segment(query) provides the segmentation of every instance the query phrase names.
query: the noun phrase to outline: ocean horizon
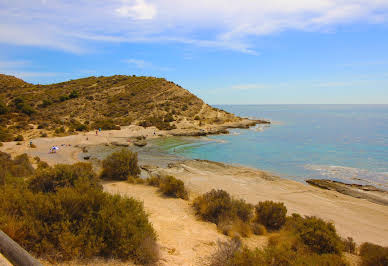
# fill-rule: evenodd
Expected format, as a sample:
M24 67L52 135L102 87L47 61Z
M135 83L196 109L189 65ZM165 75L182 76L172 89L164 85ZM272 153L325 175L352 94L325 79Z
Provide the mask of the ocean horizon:
M232 129L228 135L220 135L196 138L174 138L161 142L161 148L171 154L193 159L202 159L248 166L265 170L285 178L301 181L312 178L322 178L352 183L373 185L388 190L388 105L308 104L262 104L260 105L214 105L216 107L243 117L259 119L267 119L271 121L271 125L258 125L249 129Z

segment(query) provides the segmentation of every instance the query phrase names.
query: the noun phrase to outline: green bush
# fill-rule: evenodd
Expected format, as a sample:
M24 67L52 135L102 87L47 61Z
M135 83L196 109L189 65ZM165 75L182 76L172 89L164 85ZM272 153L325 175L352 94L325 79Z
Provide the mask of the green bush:
M225 234L230 236L234 236L237 233L244 237L251 235L251 229L250 222L253 215L252 212L253 206L240 199L240 200L233 199L225 190L214 190L214 189L196 198L193 203L193 207L198 215L203 219L217 224L219 230Z
M138 177L140 173L140 169L138 165L138 158L137 153L134 153L126 149L122 149L121 151L113 153L104 160L103 159L101 176L103 179L120 180L127 180L129 176Z
M174 129L177 127L174 125L169 123L168 121L172 120L168 118L166 120L162 117L155 116L151 116L146 119L141 121L139 124L139 126L148 127L154 126L160 130L169 130Z
M19 177L28 176L33 174L34 173L34 169L32 166L27 154L22 154L15 157L12 162L12 167L10 167L9 171L12 176Z
M230 217L232 210L232 199L230 195L226 191L222 190L216 190L214 189L196 198L193 203L193 206L197 213L199 215L205 220L218 224L221 220L221 218L226 217Z
M4 174L5 175L9 175L13 177L22 177L31 175L34 173L34 169L31 164L27 155L28 154L22 154L18 156L17 156L12 160L10 155L6 153L0 152L0 166L2 166L2 170L1 170Z
M388 247L384 247L370 243L366 242L368 243L363 243L360 247L360 254L362 261L362 266L384 266L388 265Z
M157 260L156 235L144 211L142 203L131 198L124 198L118 195L113 196L103 192L101 187L91 186L86 179L75 181L74 187L61 187L54 193L35 193L22 187L7 186L0 196L0 228L23 247L30 252L42 257L48 257L52 260L86 259L101 256L107 258L131 259L138 263L149 263Z
M14 139L14 141L24 141L24 137L21 135L17 135Z
M232 199L232 213L233 213L242 221L246 223L249 223L253 217L253 205L246 202L245 200L241 199Z
M11 133L5 128L0 127L0 140L1 142L5 142L12 141L13 139L13 137Z
M151 177L146 179L146 183L151 186L159 187L161 180L161 178L157 176L153 176Z
M56 192L59 188L68 187L74 187L76 180L86 179L91 184L97 187L99 187L98 179L95 173L93 172L92 165L88 163L82 163L82 162L71 165L58 164L53 167L48 167L48 165L41 161L39 166L38 164L38 170L33 178L29 180L28 185L29 189L36 193L37 192L42 192L46 193L51 192Z
M94 129L98 129L100 128L104 130L120 130L120 126L117 126L114 122L113 120L98 120L94 122L92 126Z
M188 193L185 188L184 183L184 182L172 176L166 176L162 178L160 183L159 186L162 193L168 196L170 196L184 199L188 200Z
M343 247L343 251L353 254L355 254L356 248L356 244L353 239L352 237L349 237L345 239L342 239Z
M287 210L283 203L276 203L272 201L263 201L265 202L260 202L255 206L256 214L256 222L263 224L267 228L272 230L276 230L279 229L285 224L286 220L286 216Z
M75 90L74 90L69 94L68 98L71 99L78 98L79 97L79 93Z
M265 235L267 232L265 226L261 225L263 224L253 223L252 226L252 230L255 235Z
M6 105L1 101L0 102L0 115L2 115L8 113L9 110L8 109Z
M340 254L343 248L342 242L340 237L337 233L335 228L333 224L325 221L319 218L313 216L311 217L305 217L302 221L296 228L297 232L300 236L304 244L306 245L314 252L321 254L327 253Z
M263 266L275 266L279 265L290 266L294 265L299 266L305 265L308 266L312 265L317 266L346 266L347 264L340 255L332 254L325 254L321 255L309 252L307 249L299 248L294 248L287 243L282 242L282 245L272 245L270 244L266 247L262 249L257 249L252 250L235 244L233 240L226 242L219 242L218 248L214 254L212 254L210 265L215 266L241 266L254 266L258 265Z

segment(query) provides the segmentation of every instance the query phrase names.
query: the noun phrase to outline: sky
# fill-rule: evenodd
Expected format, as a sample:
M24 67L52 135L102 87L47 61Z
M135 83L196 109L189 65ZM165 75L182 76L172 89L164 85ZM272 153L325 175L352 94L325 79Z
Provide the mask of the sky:
M136 75L163 77L176 83L189 90L210 104L388 104L388 0L230 0L0 0L0 73L13 75L32 83L47 84L89 76Z

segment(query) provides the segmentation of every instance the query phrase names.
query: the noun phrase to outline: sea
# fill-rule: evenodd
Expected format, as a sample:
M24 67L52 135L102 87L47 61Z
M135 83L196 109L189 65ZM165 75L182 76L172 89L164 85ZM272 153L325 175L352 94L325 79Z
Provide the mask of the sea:
M154 143L165 153L182 158L209 160L257 168L268 171L281 177L303 182L307 179L318 178L330 179L347 183L366 184L373 185L388 191L388 105L217 105L216 107L243 117L259 119L267 119L271 121L271 125L258 125L249 129L232 129L229 134L204 137L177 137L157 139Z

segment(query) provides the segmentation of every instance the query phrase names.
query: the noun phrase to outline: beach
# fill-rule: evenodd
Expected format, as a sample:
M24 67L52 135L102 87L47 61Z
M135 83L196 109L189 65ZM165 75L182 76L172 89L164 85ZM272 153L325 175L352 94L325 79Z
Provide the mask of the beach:
M174 160L166 166L143 167L150 174L171 174L184 181L191 193L192 197L213 189L224 189L237 198L242 198L253 204L264 200L283 201L288 209L288 214L297 213L304 215L314 215L334 223L342 237L352 236L358 244L367 241L382 245L388 245L388 228L386 223L388 219L388 207L380 204L342 194L335 191L325 190L298 182L278 177L273 174L256 169L207 161L195 160ZM4 143L0 150L15 156L26 152L32 158L37 156L51 165L62 163L71 164L83 160L83 153L91 156L90 161L97 163L92 154L87 153L88 148L104 145L108 148L135 147L133 143L138 136L142 136L148 140L162 136L172 135L167 131L161 131L151 127L147 128L136 126L130 126L117 130L94 132L83 133L63 137L41 138L31 140L37 148L31 148L28 141L22 142L20 146L15 142ZM60 150L56 153L49 153L51 146L58 146ZM108 190L111 186L105 185ZM139 200L144 200L138 195ZM145 164L141 160L139 164ZM121 187L120 182L116 186Z

